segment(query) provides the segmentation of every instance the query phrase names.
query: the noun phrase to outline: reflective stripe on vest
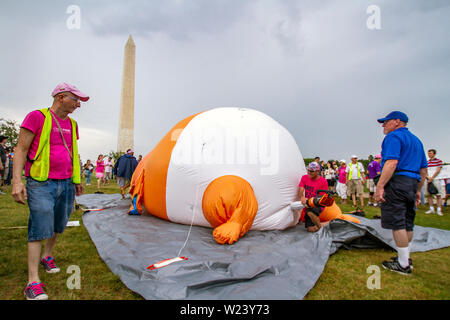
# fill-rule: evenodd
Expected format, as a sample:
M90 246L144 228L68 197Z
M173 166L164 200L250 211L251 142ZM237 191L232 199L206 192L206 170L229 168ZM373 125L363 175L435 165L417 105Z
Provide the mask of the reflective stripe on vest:
M38 110L45 116L44 125L43 125L36 154L32 160L31 158L32 164L30 170L30 175L34 180L41 181L46 181L48 178L50 166L50 136L52 128L52 117L48 108ZM77 125L76 121L70 118L72 127L72 155L73 153L72 162L72 182L76 184L81 184L81 175L77 142L77 133L76 131Z
M349 179L350 180L352 179L352 175L353 163L350 163ZM358 179L361 179L361 176L359 167L358 163L356 163L358 176Z

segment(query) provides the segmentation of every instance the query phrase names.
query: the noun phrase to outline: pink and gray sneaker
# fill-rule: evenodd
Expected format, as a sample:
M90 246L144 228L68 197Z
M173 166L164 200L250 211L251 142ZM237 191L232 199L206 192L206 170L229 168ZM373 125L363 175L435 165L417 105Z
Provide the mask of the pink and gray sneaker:
M46 257L41 259L40 264L43 266L47 273L55 273L60 272L60 268L55 265L54 258L50 256L48 256Z
M33 283L27 285L26 289L24 290L24 294L27 300L47 300L48 296L43 289L44 285L40 282L31 282Z

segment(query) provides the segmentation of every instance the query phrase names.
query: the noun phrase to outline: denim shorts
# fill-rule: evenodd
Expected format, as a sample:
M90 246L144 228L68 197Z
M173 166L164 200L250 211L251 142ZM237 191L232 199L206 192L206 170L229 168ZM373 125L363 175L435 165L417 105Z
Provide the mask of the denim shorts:
M37 181L27 176L27 200L30 211L28 226L28 241L36 241L51 238L56 233L63 233L73 208L75 193L75 186L70 178L61 180L49 179L43 182Z

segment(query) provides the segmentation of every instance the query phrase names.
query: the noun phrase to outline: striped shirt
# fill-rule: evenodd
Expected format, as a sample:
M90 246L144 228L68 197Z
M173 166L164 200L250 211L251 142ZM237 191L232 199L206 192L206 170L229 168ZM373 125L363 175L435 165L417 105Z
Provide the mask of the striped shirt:
M428 161L428 165L429 169L431 167L442 167L443 163L442 160L435 158L431 159L429 159Z

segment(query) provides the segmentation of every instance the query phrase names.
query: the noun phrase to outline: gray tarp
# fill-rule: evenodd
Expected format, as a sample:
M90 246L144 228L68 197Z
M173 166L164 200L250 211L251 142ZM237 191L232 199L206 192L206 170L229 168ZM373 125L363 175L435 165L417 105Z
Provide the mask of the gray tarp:
M106 208L102 211L91 211L83 215L83 221L101 257L113 273L117 274L128 288L148 299L225 299L229 300L244 299L248 300L265 299L302 299L315 284L321 274L330 255L336 252L341 246L348 246L364 248L395 247L390 230L381 229L380 220L371 220L360 217L361 225L337 219L316 233L308 233L302 225L282 231L251 231L233 245L218 245L212 237L212 229L208 228L175 224L149 215L131 216L126 214L130 204L130 199L122 200L119 194L88 194L76 198L78 203L88 208ZM450 231L415 226L411 252L426 251L450 246ZM147 270L147 266L165 259L173 258L179 256L186 256L189 260L177 262L156 270Z

